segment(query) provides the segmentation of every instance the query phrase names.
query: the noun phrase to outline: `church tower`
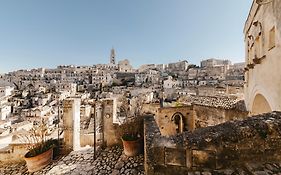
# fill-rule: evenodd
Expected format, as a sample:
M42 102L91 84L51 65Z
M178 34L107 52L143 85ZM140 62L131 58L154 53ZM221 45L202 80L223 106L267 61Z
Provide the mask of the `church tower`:
M111 50L110 58L110 62L111 64L115 64L115 51L113 47Z

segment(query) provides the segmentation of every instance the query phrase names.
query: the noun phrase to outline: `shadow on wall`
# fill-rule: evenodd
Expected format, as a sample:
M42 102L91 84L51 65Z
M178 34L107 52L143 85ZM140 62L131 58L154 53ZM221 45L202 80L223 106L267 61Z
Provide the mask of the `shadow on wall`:
M268 102L264 96L260 94L257 94L254 99L252 106L252 113L253 115L258 114L265 113L273 111L272 110Z

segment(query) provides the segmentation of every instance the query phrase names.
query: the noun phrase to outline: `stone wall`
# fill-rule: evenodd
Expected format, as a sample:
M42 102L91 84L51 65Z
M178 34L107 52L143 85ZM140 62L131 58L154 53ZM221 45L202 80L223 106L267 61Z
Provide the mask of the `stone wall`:
M8 163L23 162L24 160L23 158L25 154L26 154L28 150L27 149L27 145L25 144L10 144L8 148L5 150L0 151L0 163Z
M246 118L248 114L248 112L234 109L227 109L210 107L206 106L194 105L193 108L195 112L195 127L198 128L204 127L217 125L218 124L223 123L230 120L240 120Z
M185 105L187 106L171 107L157 108L155 111L155 119L158 126L162 135L169 136L179 133L179 126L174 118L177 114L182 116L183 121L182 122L183 127L182 131L192 131L196 128L206 127L208 126L212 126L223 123L230 120L241 120L246 118L249 112L235 109L226 109L218 107L217 108L213 107L204 106L198 105L189 105L191 106Z
M153 116L149 116L145 117L144 129L145 137L145 170L148 175L152 175L156 174L167 175L174 174L175 171L178 174L187 174L188 171L193 170L201 170L206 168L215 169L227 168L236 165L247 163L278 161L281 161L281 112L274 112L247 118L247 119L240 121L230 121L214 126L204 128L200 128L191 133L187 132L173 136L167 137L162 136L155 120Z
M280 67L281 61L280 59L281 55L281 17L280 12L281 4L281 0L274 0L267 4L259 5L254 0L244 28L244 36L246 56L245 59L246 64L245 73L245 100L247 108L253 115L271 111L281 111L281 95L280 97L281 89L280 83L281 81L281 71Z
M182 117L182 122L180 125L182 125L182 131L193 131L195 127L194 122L195 120L194 115L194 111L192 106L183 106L179 107L172 107L158 108L156 117L155 118L156 122L159 127L160 131L162 135L168 135L166 136L174 135L180 132L180 130L178 122L176 121L175 116L177 115Z
M188 174L189 157L185 154L186 152L182 144L178 144L173 141L170 137L166 137L162 136L159 129L153 116L146 116L144 123L144 158L145 160L144 165L145 171L147 175L171 175L176 173L179 174Z
M65 149L68 150L75 150L80 148L80 109L81 99L79 98L73 97L75 98L70 98L64 101L63 106L63 117L64 131L64 135Z
M118 137L115 129L117 124L114 124L113 121L113 100L104 100L103 103L103 114L104 132L104 140L106 145L108 146L112 146L118 144L120 139Z
M83 147L88 146L86 145L93 146L94 146L94 134L92 133L82 133L81 131L80 136L80 146Z
M146 113L155 114L157 113L157 109L161 106L160 105L159 103L153 103L155 104L149 103L151 104L143 104L142 111L142 113Z

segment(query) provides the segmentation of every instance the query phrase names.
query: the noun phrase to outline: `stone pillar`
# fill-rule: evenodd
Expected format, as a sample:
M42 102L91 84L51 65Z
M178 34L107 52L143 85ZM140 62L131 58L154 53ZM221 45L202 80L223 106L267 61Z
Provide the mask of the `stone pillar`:
M113 114L112 115L113 119L113 123L118 123L119 125L120 122L117 117L118 117L117 114L117 99L115 98L113 98L113 108L112 112Z
M96 102L96 107L95 109L96 113L95 117L96 123L95 129L96 129L95 131L98 135L99 140L102 140L102 145L104 141L103 128L103 112L102 103L100 102Z
M115 114L114 113L116 105L116 100L114 99L108 99L103 101L103 112L103 121L104 127L103 125L104 133L104 144L109 147L115 145L119 143L119 139L117 136L117 134L114 125L114 118L113 118Z
M66 149L67 150L78 150L80 147L80 111L81 99L79 98L72 98L65 100L63 106L64 113L63 114L64 134L64 138Z
M96 117L95 115L96 121L96 130L98 133L102 132L101 128L102 130L102 104L100 103L96 103L96 107L95 112L96 110Z

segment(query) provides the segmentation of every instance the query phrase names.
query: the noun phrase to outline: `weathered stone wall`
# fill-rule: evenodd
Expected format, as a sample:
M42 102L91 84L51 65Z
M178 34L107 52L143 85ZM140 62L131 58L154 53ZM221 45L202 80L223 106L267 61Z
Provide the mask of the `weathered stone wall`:
M143 107L141 112L144 113L156 114L157 113L157 109L161 106L160 105L159 103L154 103L156 104L143 104Z
M194 122L195 121L193 107L191 106L182 106L180 107L172 107L158 108L156 117L155 118L156 122L159 127L160 131L162 135L166 135L168 136L177 134L179 131L177 133L177 129L179 130L178 126L175 122L175 115L179 115L182 116L182 123L183 131L193 131L195 127Z
M214 126L197 129L193 133L187 132L169 137L162 136L153 116L146 116L144 125L145 141L145 170L148 175L160 174L164 175L168 175L176 173L179 174L185 174L191 170L200 170L206 168L216 169L227 168L239 164L259 162L281 161L281 112L274 112L247 118L247 119L240 121L230 121Z
M195 123L195 127L198 128L210 126L212 126L231 120L240 120L246 118L249 112L232 109L227 109L210 107L197 105L194 105L193 108L194 109L196 118Z
M80 108L81 100L82 99L74 97L76 98L70 98L64 101L63 108L63 115L64 131L64 135L65 149L68 150L75 150L80 148Z
M84 147L88 145L90 146L94 146L94 134L92 133L82 133L81 131L80 136L80 143L81 147Z
M113 123L113 100L104 100L103 103L103 113L104 137L105 144L108 146L112 146L118 144L120 139L117 135L116 133L115 126L116 124Z
M206 127L209 126L213 126L231 120L241 120L247 117L248 112L234 109L225 109L217 107L217 108L205 106L195 105L190 106L170 107L158 108L156 112L155 117L156 122L159 127L160 131L163 136L171 136L177 134L179 129L179 125L175 123L175 119L172 117L178 114L182 115L183 123L182 122L183 127L183 131L192 131L196 128Z
M210 126L214 126L214 125L222 123L226 121L225 111L224 109L208 107L204 106L200 106L196 105L194 107L196 118L195 124L196 128L198 128Z
M238 164L246 162L261 161L281 161L281 112L275 112L273 113L269 113L252 117L246 119L241 121L230 121L216 126L203 128L196 130L191 134L187 133L183 134L184 142L184 146L192 150L199 150L198 157L197 155L198 162L193 162L194 165L207 167L205 164L211 164L211 162L216 162L209 166L213 168L218 168L227 167L234 164ZM193 159L196 158L193 154ZM216 161L209 161L212 159ZM205 156L205 159L201 158Z
M81 146L85 146L87 145L94 146L94 137L96 136L96 144L98 145L111 146L119 143L120 138L117 138L116 129L116 125L114 122L114 116L116 111L115 111L114 107L116 100L112 99L102 99L92 104L91 111L91 117L86 130L82 130L80 134L80 142ZM93 133L96 132L96 135Z
M8 149L4 151L0 151L0 163L8 163L23 162L24 160L23 158L25 154L26 154L28 150L27 149L27 145L25 144L10 144Z
M153 116L146 116L144 123L144 156L145 160L144 165L145 171L147 175L168 175L172 174L174 175L176 171L178 175L179 174L187 174L188 170L187 166L189 163L189 156L186 156L185 151L183 144L178 144L173 141L170 137L166 137L162 136L159 129Z

